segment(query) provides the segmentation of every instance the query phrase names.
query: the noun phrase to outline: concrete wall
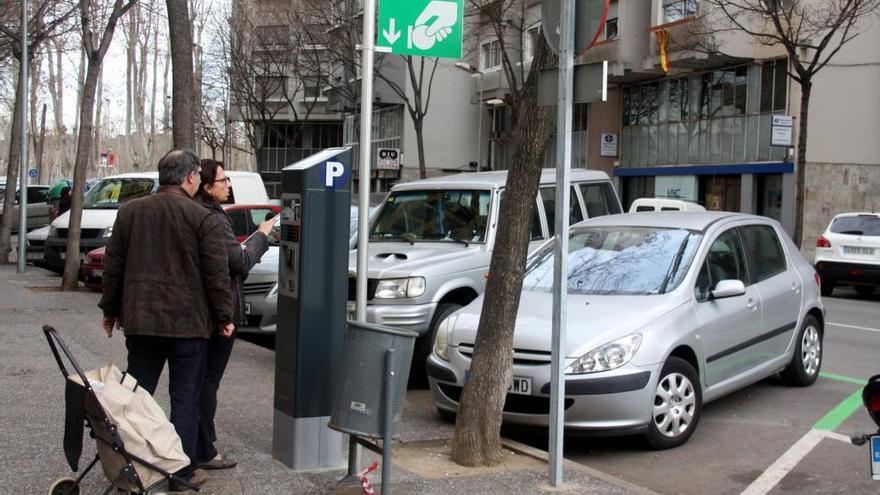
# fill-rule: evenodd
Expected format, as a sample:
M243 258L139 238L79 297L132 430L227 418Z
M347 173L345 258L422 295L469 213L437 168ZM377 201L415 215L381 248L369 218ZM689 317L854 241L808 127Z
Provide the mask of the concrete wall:
M588 146L587 165L589 169L603 171L612 176L615 163L619 162L621 118L621 96L622 92L619 87L608 89L608 101L600 103L593 103L589 104L588 127ZM601 133L610 133L618 135L618 157L600 157Z

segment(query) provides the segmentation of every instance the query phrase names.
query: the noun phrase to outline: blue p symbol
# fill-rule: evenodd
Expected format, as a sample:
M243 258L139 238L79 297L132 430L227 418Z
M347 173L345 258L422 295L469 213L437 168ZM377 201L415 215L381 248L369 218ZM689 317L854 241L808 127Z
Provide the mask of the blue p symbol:
M326 189L333 189L344 184L347 171L342 163L333 161L327 161L324 166L324 184ZM341 179L337 183L337 179Z

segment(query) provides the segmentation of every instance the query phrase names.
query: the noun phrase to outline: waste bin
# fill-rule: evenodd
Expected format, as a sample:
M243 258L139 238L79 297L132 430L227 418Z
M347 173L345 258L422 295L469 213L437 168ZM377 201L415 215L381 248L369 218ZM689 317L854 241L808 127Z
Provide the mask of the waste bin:
M414 344L418 334L414 332L375 324L348 321L342 357L342 364L337 383L336 392L329 427L353 435L370 438L386 437L383 425L385 414L383 397L385 392L387 352L393 350L390 403L392 433L400 416L407 385Z

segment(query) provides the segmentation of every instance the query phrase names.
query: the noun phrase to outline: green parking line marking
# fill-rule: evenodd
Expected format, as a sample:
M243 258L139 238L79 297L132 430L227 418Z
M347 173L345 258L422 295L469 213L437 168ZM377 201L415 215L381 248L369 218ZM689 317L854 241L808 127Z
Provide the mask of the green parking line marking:
M828 379L850 383L858 385L863 386L867 383L867 379L861 379L842 375L832 374L833 373L820 372L819 377Z
M815 429L833 431L838 427L856 411L862 406L861 389L852 394L839 404L816 423L813 427Z

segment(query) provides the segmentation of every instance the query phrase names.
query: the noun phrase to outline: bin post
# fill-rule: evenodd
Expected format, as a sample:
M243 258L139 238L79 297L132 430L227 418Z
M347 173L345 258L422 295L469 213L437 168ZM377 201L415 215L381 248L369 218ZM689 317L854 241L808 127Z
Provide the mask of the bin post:
M392 462L392 449L391 442L393 434L393 396L395 376L395 353L394 349L388 349L385 354L385 366L383 400L383 442L382 465L382 495L390 494L390 474Z

